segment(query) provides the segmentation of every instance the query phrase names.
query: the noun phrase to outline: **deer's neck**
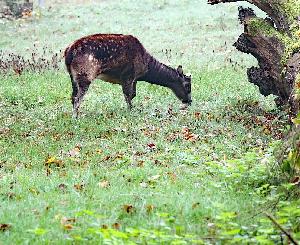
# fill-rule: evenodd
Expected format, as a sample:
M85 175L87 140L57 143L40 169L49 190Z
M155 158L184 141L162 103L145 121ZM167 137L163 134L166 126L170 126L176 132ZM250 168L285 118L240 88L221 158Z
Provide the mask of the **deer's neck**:
M177 78L178 75L176 70L166 65L161 63L151 56L150 55L148 62L148 71L141 77L137 80L144 81L149 82L149 83L158 85L166 87L172 88L177 85L176 84Z

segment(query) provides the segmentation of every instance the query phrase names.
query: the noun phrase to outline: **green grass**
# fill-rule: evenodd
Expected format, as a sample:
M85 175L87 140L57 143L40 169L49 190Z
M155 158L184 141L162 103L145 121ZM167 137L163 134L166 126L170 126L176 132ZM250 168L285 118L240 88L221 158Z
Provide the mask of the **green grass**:
M79 120L71 119L71 84L65 71L25 72L20 76L12 74L1 75L0 101L0 223L12 225L6 232L0 232L0 244L31 244L87 242L93 243L105 241L109 244L127 243L131 240L143 244L181 242L185 241L189 243L227 241L225 231L233 231L235 226L254 228L261 218L263 211L272 212L272 200L277 197L275 191L268 194L261 191L268 182L270 166L273 161L269 151L269 143L274 140L275 134L272 129L283 130L278 117L271 123L271 131L262 126L275 108L272 98L263 98L256 87L248 83L244 70L229 63L228 58L237 59L241 65L250 65L253 60L241 56L230 45L238 34L235 8L227 6L223 8L206 6L203 1L124 1L104 1L97 4L71 5L64 9L61 5L55 5L49 10L44 10L40 18L3 23L0 29L3 34L0 45L2 50L26 55L26 47L32 48L32 43L38 40L37 49L47 46L56 51L66 46L75 39L85 34L97 32L120 32L135 34L155 56L174 65L180 63L193 73L193 105L186 111L179 111L179 102L168 89L139 82L132 112L127 110L120 87L99 81L93 83L82 105ZM172 48L171 57L166 56L161 50ZM67 222L65 218L76 218ZM100 229L106 227L119 229Z
M83 104L81 117L75 121L71 119L71 107L69 99L70 85L68 76L62 73L26 74L19 77L11 76L5 78L2 85L0 118L2 130L0 146L1 164L1 222L12 224L11 230L1 235L5 243L32 241L61 241L78 234L84 237L89 237L86 233L88 228L119 223L122 228L137 227L148 229L162 229L166 226L171 227L172 234L178 225L185 233L193 233L200 237L207 233L207 223L213 223L218 214L231 211L239 213L239 222L245 226L253 223L252 217L257 211L257 203L263 202L264 197L257 195L255 189L264 183L268 175L260 161L264 156L259 154L247 161L244 155L253 148L263 149L272 137L263 133L263 128L246 123L250 113L246 111L234 100L260 101L261 97L246 81L240 82L243 76L233 73L231 68L227 68L214 73L202 71L201 77L194 76L194 104L187 112L181 112L176 98L166 89L142 83L138 85L138 95L134 102L134 110L128 113L119 87L101 82L93 84ZM60 224L62 217L77 217L72 232L65 231ZM199 137L192 141L186 139L182 129L186 127ZM234 168L228 168L225 159L242 158ZM166 213L175 218L174 222L165 224L159 214ZM50 169L47 173L46 160L52 157L62 162L58 168L55 163L50 163ZM27 231L41 227L48 232L40 236ZM87 215L78 217L77 213L84 210L89 210L102 217ZM123 205L133 205L134 212L129 214L124 210ZM109 182L109 187L103 188L98 184L105 180ZM242 117L244 121L235 120L234 113ZM73 186L82 184L84 188L78 190ZM155 207L148 214L147 209L148 205ZM80 146L80 152L73 151L76 146ZM155 148L151 149L148 144L155 144ZM261 100L262 106L270 107ZM100 239L97 235L89 239ZM214 81L218 85L212 87ZM63 183L63 190L59 187ZM245 181L245 185L239 184Z

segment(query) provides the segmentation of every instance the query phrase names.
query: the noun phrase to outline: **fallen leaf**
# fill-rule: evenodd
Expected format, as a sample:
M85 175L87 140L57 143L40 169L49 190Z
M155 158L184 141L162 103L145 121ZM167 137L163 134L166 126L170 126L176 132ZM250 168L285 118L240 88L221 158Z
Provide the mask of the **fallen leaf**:
M59 140L60 140L62 135L57 133L54 133L52 136L54 140L58 141Z
M103 160L104 161L106 161L110 159L111 157L112 156L108 155L104 157Z
M132 205L123 205L123 210L127 211L125 212L128 213L133 213L135 209Z
M194 142L200 137L196 134L191 133L190 129L187 127L183 127L182 130L183 137L184 139L189 141Z
M64 225L71 223L75 223L77 221L75 220L77 219L73 218L62 217L60 221L61 224Z
M35 188L30 188L29 191L33 194L38 195L40 192Z
M59 177L63 177L67 176L67 172L65 171L60 171L59 173Z
M0 128L0 134L3 134L4 135L9 133L10 131L10 129L8 128Z
M82 184L75 184L74 187L76 190L80 191L84 189L84 184L80 183Z
M167 173L170 178L172 182L175 182L177 178L177 175L174 173L169 172Z
M148 184L144 182L141 182L140 185L141 187L146 188L148 187Z
M62 160L56 159L56 157L50 156L45 160L45 166L46 166L48 167L52 165L56 165L58 167L62 167L63 165L63 164Z
M65 224L64 226L63 224L63 228L66 230L72 230L73 229L73 225L69 224Z
M300 177L298 176L297 176L295 177L291 180L291 183L294 185L299 185L300 183Z
M114 160L122 160L124 157L124 153L117 153Z
M80 154L81 147L79 146L75 146L75 148L71 149L67 154L67 156L72 157L78 157Z
M62 183L60 184L59 184L58 188L63 191L67 189L67 185L66 185Z
M196 119L200 119L201 117L201 113L199 112L195 112L194 115Z
M102 154L103 151L101 149L97 149L96 152L98 154Z
M144 167L144 161L140 160L139 160L137 164L138 167Z
M4 232L5 231L9 230L11 227L11 225L9 224L0 224L0 231Z
M151 143L147 144L147 145L150 150L155 150L156 149L156 145L154 143Z
M152 181L156 181L157 180L162 176L158 174L158 175L151 176L151 177L147 180L151 182Z
M192 206L192 209L194 209L198 207L199 207L200 203L198 201L196 204L195 202Z
M176 133L171 133L171 134L167 136L166 140L172 142L178 139L180 136L178 132L174 132Z
M270 135L271 133L271 131L269 127L265 125L263 127L263 131L266 135Z
M146 208L147 213L151 213L154 209L154 206L152 205L147 205Z
M110 185L109 181L105 180L104 180L100 182L99 183L98 185L102 188L108 188Z
M121 226L119 223L114 223L112 226L113 228L119 230Z
M104 224L100 227L102 227L102 229L108 229L108 225Z

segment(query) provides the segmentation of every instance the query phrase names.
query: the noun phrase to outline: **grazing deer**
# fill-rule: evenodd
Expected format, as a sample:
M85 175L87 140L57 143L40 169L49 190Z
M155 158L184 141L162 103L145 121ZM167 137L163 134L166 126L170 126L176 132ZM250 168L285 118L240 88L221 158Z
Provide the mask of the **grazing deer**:
M148 53L138 39L130 35L114 34L96 34L81 38L65 49L65 60L66 66L71 78L73 91L72 96L73 112L73 116L77 118L80 104L91 83L94 79L99 78L107 82L121 85L129 110L132 106L131 101L136 95L136 85L137 81L144 81L166 87L170 88L181 101L186 105L191 104L191 77L183 74L181 65L176 70L168 66L163 64L158 61Z

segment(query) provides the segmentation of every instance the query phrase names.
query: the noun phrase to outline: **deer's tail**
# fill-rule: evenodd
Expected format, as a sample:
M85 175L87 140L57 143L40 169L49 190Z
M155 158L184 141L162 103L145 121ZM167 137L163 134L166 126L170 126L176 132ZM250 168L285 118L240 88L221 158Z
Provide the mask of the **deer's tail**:
M65 60L65 64L69 73L71 72L70 70L70 66L72 62L73 58L73 54L72 49L70 46L66 48L64 54Z

